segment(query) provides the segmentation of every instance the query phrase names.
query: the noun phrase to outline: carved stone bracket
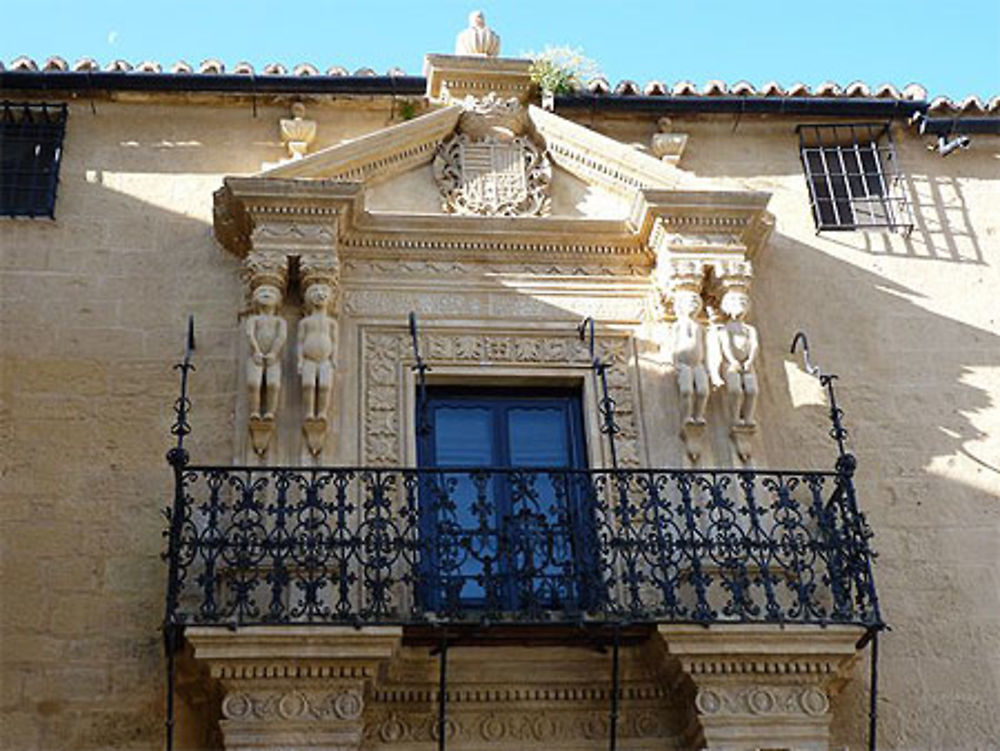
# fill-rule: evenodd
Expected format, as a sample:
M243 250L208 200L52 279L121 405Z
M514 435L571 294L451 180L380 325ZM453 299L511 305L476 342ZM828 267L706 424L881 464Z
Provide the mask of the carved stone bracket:
M391 659L401 640L401 629L382 627L356 629L331 627L318 628L283 626L246 628L235 632L206 628L189 628L185 635L193 650L193 662L207 666L210 677L221 687L221 727L226 751L284 748L311 749L318 751L347 751L361 748L369 692L381 666Z
M748 625L699 626L661 625L658 630L672 668L681 672L694 687L693 720L689 741L692 748L706 748L710 751L755 751L762 748L795 749L799 751L829 751L830 699L847 683L857 657L856 644L865 631L859 627L831 626L824 628L806 626Z

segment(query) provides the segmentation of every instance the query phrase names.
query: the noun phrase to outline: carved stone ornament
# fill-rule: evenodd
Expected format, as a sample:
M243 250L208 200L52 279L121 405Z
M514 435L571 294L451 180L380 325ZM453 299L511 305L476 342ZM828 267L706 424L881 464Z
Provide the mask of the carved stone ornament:
M444 211L464 215L499 216L535 216L547 214L550 208L548 190L552 174L550 163L545 153L524 134L528 123L526 111L516 98L503 98L493 93L481 98L466 97L456 133L441 144L433 162L433 172L442 194Z
M482 11L476 10L469 14L469 26L457 35L455 46L455 55L469 55L495 57L499 55L500 49L500 36L486 25L485 17Z
M315 121L305 119L305 105L300 102L296 102L291 107L291 118L284 118L280 120L281 139L288 150L289 158L295 160L303 157L316 135L317 125Z

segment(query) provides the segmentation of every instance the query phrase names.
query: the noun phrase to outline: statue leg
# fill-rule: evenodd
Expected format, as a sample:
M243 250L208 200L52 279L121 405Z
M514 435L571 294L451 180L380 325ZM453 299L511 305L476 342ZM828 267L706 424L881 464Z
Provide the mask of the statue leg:
M698 424L705 424L705 414L709 393L709 387L708 376L704 368L693 368L693 382L694 388L693 405L693 421Z
M277 364L270 364L265 373L265 397L264 401L265 419L273 419L276 414L281 385L281 367Z
M694 382L691 368L682 364L677 370L678 385L682 416L682 423L687 424L694 421Z
M315 363L307 360L302 364L302 396L305 418L309 419L314 417L316 413L315 409L316 405L316 382L317 368Z
M724 375L728 408L731 422L732 425L740 425L742 421L741 414L744 397L741 374L737 372L727 371Z
M327 417L328 413L332 380L332 369L329 363L324 362L319 365L317 371L316 417Z
M759 391L755 373L744 373L743 378L744 398L741 413L741 417L743 424L751 427L755 425L755 412L757 399Z
M251 417L260 417L261 401L261 392L263 373L263 369L251 361L248 365L247 370L247 390L249 409Z

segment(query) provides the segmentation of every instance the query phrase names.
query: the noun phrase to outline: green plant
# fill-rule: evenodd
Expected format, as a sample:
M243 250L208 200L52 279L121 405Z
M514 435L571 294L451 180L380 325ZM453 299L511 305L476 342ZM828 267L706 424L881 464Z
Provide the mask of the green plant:
M415 117L416 113L416 105L412 100L404 99L399 103L398 108L399 116L402 120L407 121Z
M531 80L544 91L559 94L571 93L582 88L586 81L600 74L599 68L595 62L583 55L582 50L564 46L548 46L540 53L527 53L533 60L530 70Z

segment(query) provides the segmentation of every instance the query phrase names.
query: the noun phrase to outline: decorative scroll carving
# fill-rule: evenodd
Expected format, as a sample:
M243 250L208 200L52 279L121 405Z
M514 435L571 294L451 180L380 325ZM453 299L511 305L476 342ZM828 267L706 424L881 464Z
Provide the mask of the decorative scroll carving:
M362 447L364 464L378 466L397 466L403 464L400 430L402 407L402 361L408 351L408 334L371 331L363 331L364 380L362 392L364 421ZM586 346L575 337L544 337L495 334L433 334L425 334L421 347L430 366L440 363L531 363L588 367L590 360ZM610 394L616 402L616 412L621 430L617 445L621 466L634 468L640 464L637 422L626 338L605 338L597 339L597 355L610 364L607 372Z
M759 716L774 715L804 715L816 717L824 715L831 708L826 692L816 686L756 685L735 687L716 686L701 689L696 693L695 706L701 715L755 715Z
M227 694L222 703L222 716L227 719L268 722L275 720L291 720L328 719L355 721L361 717L364 709L364 702L361 692L354 688L342 688L335 691L235 691Z
M450 712L446 726L446 739L457 744L477 744L546 743L598 740L608 738L608 711L605 707L583 710L567 707L552 708L539 706L531 708L512 708L506 711L494 708ZM438 739L437 718L431 711L399 706L374 709L365 729L365 743L376 748L401 743L429 743ZM624 709L618 717L618 738L666 739L674 736L669 717L658 707L645 707L638 709Z
M469 14L469 26L457 35L455 45L455 55L469 55L493 57L498 57L500 50L500 36L486 25L485 17L482 11L476 10Z

